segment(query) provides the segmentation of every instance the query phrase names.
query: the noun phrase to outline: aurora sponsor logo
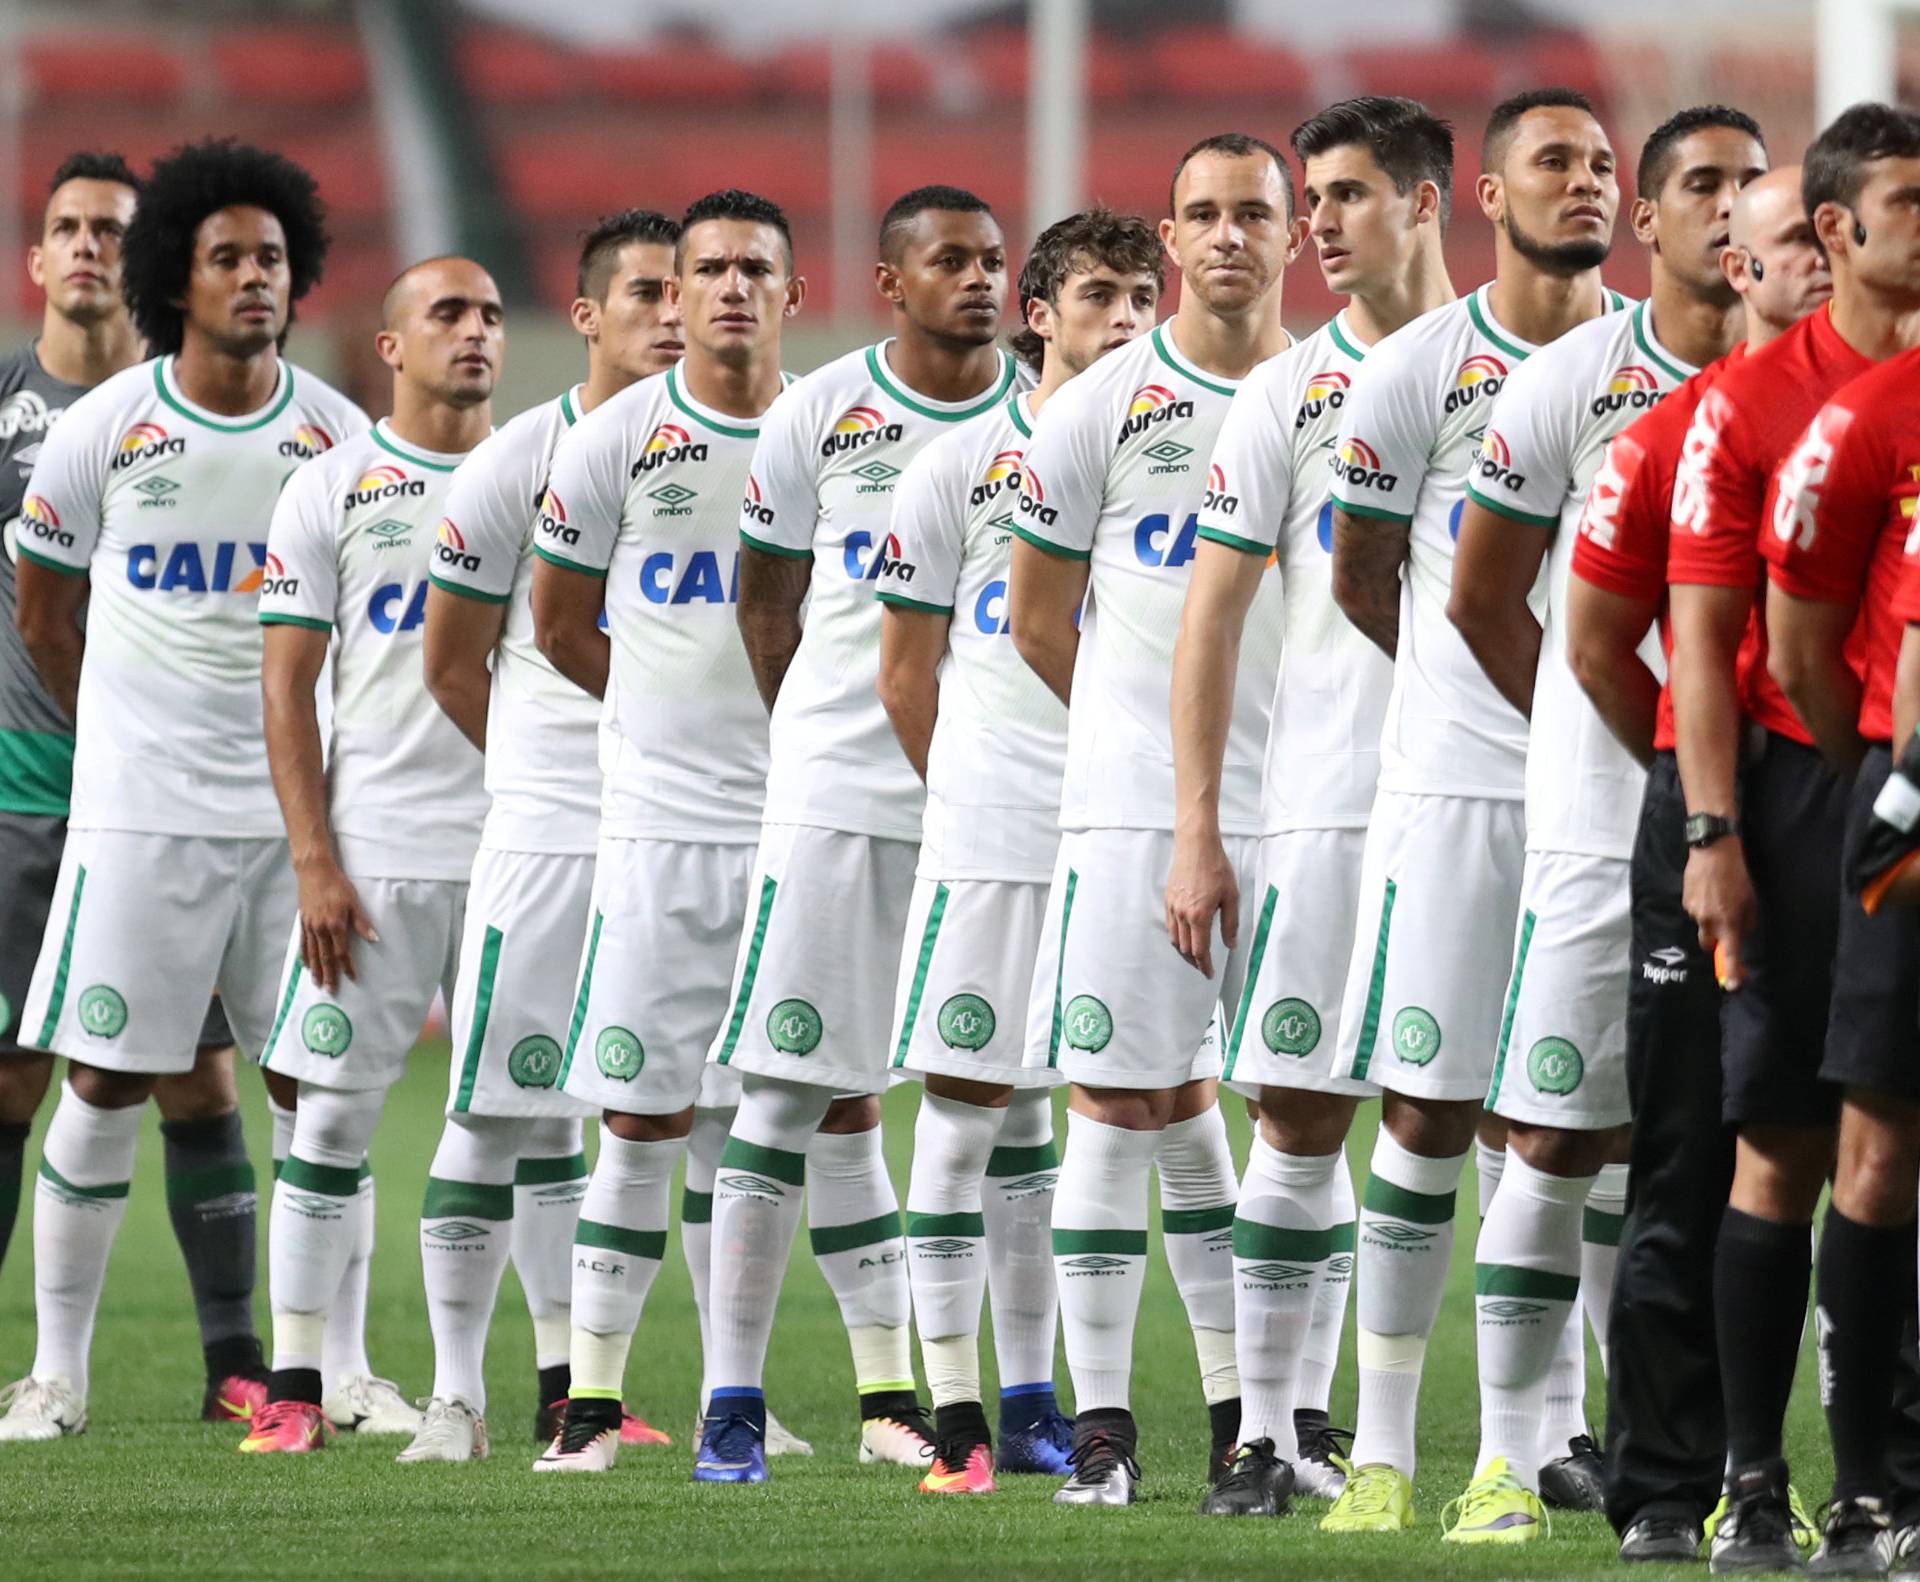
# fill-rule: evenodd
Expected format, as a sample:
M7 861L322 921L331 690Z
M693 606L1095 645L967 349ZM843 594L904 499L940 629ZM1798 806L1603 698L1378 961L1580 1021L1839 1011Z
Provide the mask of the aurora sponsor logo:
M774 520L774 511L763 503L761 490L756 478L750 472L742 503L742 517L763 526L771 526Z
M1000 451L991 461L984 477L970 492L969 505L977 508L1007 490L1018 491L1022 473L1023 452L1016 450Z
M403 469L392 465L380 465L368 470L344 497L343 508L350 511L380 501L424 496L426 489L425 482L410 477Z
M1233 516L1240 506L1240 497L1228 491L1225 475L1222 468L1216 463L1209 467L1202 509L1224 516Z
M854 451L875 443L896 442L903 438L904 426L897 422L890 422L881 410L870 406L858 405L849 409L836 422L821 446L821 456L829 458Z
M1155 426L1187 419L1194 415L1194 402L1178 398L1164 385L1150 384L1138 388L1130 399L1126 414L1117 436L1118 443L1123 443Z
M1453 383L1444 400L1444 411L1449 415L1464 410L1477 400L1490 399L1498 394L1509 370L1500 359L1489 354L1476 354L1465 359L1456 371Z
M1045 504L1045 492L1038 474L1029 466L1023 466L1021 473L1019 504L1021 513L1045 528L1057 523L1058 509Z
M541 536L553 539L570 546L578 542L579 530L568 525L567 511L556 491L548 486L541 498L536 519L536 532Z
M470 572L478 571L481 563L480 557L467 551L464 537L450 518L443 517L437 527L434 555L438 563Z
M1490 428L1485 432L1480 451L1474 463L1474 470L1482 484L1496 485L1512 492L1518 492L1526 484L1526 475L1513 470L1510 450L1503 438Z
M1294 426L1297 431L1330 411L1336 411L1344 406L1351 379L1343 372L1327 371L1314 374L1309 381L1300 406L1296 412Z
M36 542L70 548L75 544L74 534L62 527L58 513L54 506L43 497L30 494L25 499L15 529L16 537Z
M289 438L278 443L278 453L283 456L307 460L333 447L334 441L328 431L316 424L301 423Z
M1379 455L1368 442L1355 436L1339 447L1329 463L1337 479L1357 488L1368 487L1391 491L1399 487L1398 475L1382 469Z
M291 597L297 595L301 579L287 576L284 564L277 555L270 552L266 555L263 569L263 575L259 590L262 596L280 596Z
M120 439L110 462L110 470L120 471L163 456L183 455L187 444L184 438L170 436L162 426L147 421L132 426Z
M709 460L709 445L694 441L688 431L674 423L663 423L653 431L630 470L630 478L635 479L661 466L682 462L700 463Z
M1617 369L1609 380L1607 390L1592 402L1590 411L1596 417L1624 410L1643 411L1657 404L1663 395L1656 377L1649 369L1636 364L1630 364Z

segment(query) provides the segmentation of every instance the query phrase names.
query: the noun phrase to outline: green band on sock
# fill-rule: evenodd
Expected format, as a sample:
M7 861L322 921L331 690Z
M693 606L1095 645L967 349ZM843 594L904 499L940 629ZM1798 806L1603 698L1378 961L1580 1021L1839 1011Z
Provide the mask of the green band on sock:
M644 1230L590 1221L583 1218L576 1223L575 1245L618 1252L629 1256L656 1261L663 1259L666 1240L666 1230Z
M1059 1168L1059 1155L1056 1143L1050 1140L1045 1143L1031 1147L995 1147L990 1154L985 1173L990 1178L1013 1177L1053 1170Z
M1475 1296L1511 1297L1529 1300L1571 1302L1577 1298L1580 1284L1579 1276L1498 1264L1475 1264Z
M622 1392L618 1390L595 1389L575 1386L569 1388L569 1398L577 1400L618 1401L622 1400Z
M1055 1227L1051 1234L1053 1255L1059 1257L1086 1254L1110 1254L1124 1256L1144 1256L1147 1249L1147 1234L1146 1230L1116 1229L1075 1230Z
M284 1162L278 1179L289 1187L344 1199L354 1197L359 1189L360 1173L357 1169L335 1167L310 1163L290 1155Z
M948 1237L980 1238L985 1235L984 1216L979 1213L916 1214L910 1212L907 1217L906 1234L909 1239Z
M69 1195L98 1200L115 1200L124 1199L129 1195L130 1182L111 1183L89 1186L81 1186L67 1180L43 1157L39 1167L39 1174L55 1189Z
M583 1150L570 1156L542 1158L522 1158L516 1164L513 1186L536 1186L566 1182L586 1178L589 1172L586 1156Z
M356 1182L363 1182L370 1178L372 1174L369 1158L364 1157L355 1171Z
M710 1224L713 1216L713 1195L712 1191L700 1192L689 1188L684 1190L682 1201L682 1219L684 1224Z
M811 1244L816 1257L849 1251L898 1238L901 1234L900 1215L897 1211L859 1222L843 1225L810 1227Z
M283 1169L284 1161L280 1159L274 1159L271 1163L271 1167L272 1179L276 1182L280 1179Z
M171 1171L166 1174L166 1193L169 1204L191 1204L234 1193L255 1192L257 1185L255 1173L251 1162L244 1159L199 1170Z
M1232 1202L1211 1207L1191 1210L1162 1210L1162 1232L1167 1235L1198 1235L1229 1228L1235 1223L1236 1207Z
M1616 1247L1620 1244L1625 1215L1611 1213L1586 1206L1583 1212L1582 1240L1587 1243Z
M510 1221L513 1217L513 1192L509 1185L457 1182L431 1177L427 1181L421 1215L423 1219L462 1217L496 1221Z
M1352 1254L1355 1250L1357 1223L1350 1220L1332 1228L1331 1235L1333 1239L1330 1252L1334 1255L1344 1253Z
M797 1186L804 1184L805 1155L762 1146L729 1136L724 1148L720 1168L745 1170L769 1176L778 1181Z
M1233 1252L1237 1258L1299 1262L1322 1262L1335 1252L1335 1229L1320 1230L1276 1227L1238 1216L1233 1223Z
M1375 1174L1370 1175L1363 1195L1363 1207L1367 1212L1421 1224L1443 1224L1455 1218L1456 1193L1432 1194L1417 1193L1389 1182Z

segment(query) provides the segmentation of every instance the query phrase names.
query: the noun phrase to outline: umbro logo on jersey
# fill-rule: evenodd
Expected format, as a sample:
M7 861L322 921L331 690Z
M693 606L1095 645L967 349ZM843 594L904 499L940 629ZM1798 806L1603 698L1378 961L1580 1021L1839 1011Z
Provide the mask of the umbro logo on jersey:
M281 442L278 447L279 454L304 460L309 459L331 448L334 442L330 434L318 425L303 423L297 427L290 438Z
M1659 985L1684 983L1689 975L1685 949L1677 946L1668 946L1650 952L1648 959L1641 964L1642 977L1647 981Z
M143 496L140 505L140 509L177 507L178 501L171 498L181 487L177 482L162 475L154 475L133 486L135 492Z
M1356 488L1371 487L1392 491L1398 487L1399 475L1382 470L1379 456L1369 443L1356 437L1341 445L1328 462L1337 478Z
M426 486L423 481L411 478L400 467L382 464L367 471L344 497L343 508L350 511L375 502L404 497L419 497L425 494Z
M863 481L854 491L858 494L891 493L901 469L874 459L853 470L853 475Z
M774 520L774 511L763 503L760 487L756 478L749 474L742 504L742 513L745 518L764 526L771 526Z
M481 563L479 556L467 552L463 536L450 518L442 517L437 528L435 558L439 563L470 572L478 571Z
M1336 371L1327 371L1313 375L1309 382L1301 405L1296 413L1295 426L1297 430L1318 419L1328 410L1339 410L1344 404L1351 381L1346 374Z
M1138 388L1130 398L1126 416L1119 430L1117 442L1122 444L1135 435L1145 432L1150 426L1182 420L1193 416L1195 410L1193 401L1179 398L1164 385L1150 384Z
M286 576L284 565L277 556L270 553L265 558L260 591L263 596L296 596L299 588L299 578Z
M693 441L689 432L677 424L663 423L657 427L647 441L640 455L630 470L630 478L635 479L661 466L681 462L705 462L710 454L707 443Z
M74 535L61 527L59 516L52 504L39 495L28 495L24 501L21 514L16 525L16 536L24 535L27 539L70 548L75 544Z
M183 437L170 437L163 427L155 423L143 422L134 425L121 438L110 463L111 470L119 471L162 456L183 454L187 443Z
M1022 468L1019 498L1020 511L1042 526L1053 526L1057 520L1058 508L1046 506L1043 486L1037 473L1029 465Z
M394 518L384 518L369 525L366 530L376 550L404 547L409 543L413 524Z
M821 447L821 455L828 458L853 451L877 442L897 442L903 438L905 428L900 423L888 421L884 413L875 407L860 405L851 408L837 420Z
M1445 397L1444 410L1449 415L1464 409L1480 398L1490 399L1498 394L1509 370L1499 358L1486 354L1477 354L1464 360L1457 370L1453 386Z
M1624 410L1642 411L1656 405L1663 397L1654 373L1642 366L1630 364L1616 370L1609 381L1607 391L1591 403L1591 414L1596 417Z
M1224 471L1217 463L1209 467L1206 490L1203 503L1203 509L1225 516L1232 516L1237 512L1240 502L1239 495L1228 492Z
M1510 450L1503 438L1495 431L1489 428L1485 433L1479 454L1473 467L1482 482L1498 485L1511 492L1516 492L1525 486L1526 476L1512 470Z
M690 502L698 497L698 492L672 480L648 492L646 497L656 502L654 513L655 517L685 517L693 514Z
M971 490L969 505L976 508L1007 490L1017 490L1020 482L1023 451L1009 450L998 453L992 460L982 481Z

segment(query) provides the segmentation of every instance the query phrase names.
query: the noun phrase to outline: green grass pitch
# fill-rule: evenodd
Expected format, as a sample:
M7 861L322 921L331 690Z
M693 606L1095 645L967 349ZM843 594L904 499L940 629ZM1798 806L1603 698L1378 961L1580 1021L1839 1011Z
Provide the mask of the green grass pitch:
M1452 1284L1424 1381L1416 1530L1400 1538L1324 1538L1315 1528L1324 1506L1304 1500L1282 1521L1204 1521L1195 1515L1208 1436L1185 1317L1157 1251L1139 1326L1134 1406L1142 1428L1143 1502L1128 1512L1055 1510L1050 1479L1012 1478L990 1499L921 1497L906 1469L857 1466L852 1372L837 1310L800 1237L768 1368L769 1397L780 1417L817 1447L813 1460L781 1458L763 1489L694 1487L689 1480L698 1375L697 1329L684 1265L671 1247L631 1355L629 1401L676 1438L672 1449L627 1453L608 1477L534 1478L532 1331L514 1277L506 1277L489 1353L491 1461L469 1467L393 1465L401 1440L343 1438L323 1455L292 1460L236 1456L237 1428L198 1425L199 1355L186 1282L164 1210L158 1138L150 1116L128 1215L116 1246L93 1355L92 1431L50 1446L0 1446L0 1577L85 1577L546 1578L1233 1578L1590 1577L1612 1572L1612 1536L1599 1516L1558 1517L1551 1539L1522 1550L1441 1547L1437 1517L1470 1473L1478 1435L1471 1310L1472 1183L1464 1185ZM431 1385L431 1348L420 1285L416 1215L445 1095L445 1046L425 1045L393 1095L374 1149L381 1227L371 1296L370 1349L374 1365L417 1396ZM23 1373L32 1353L29 1208L0 1282L0 1378ZM1788 1443L1809 1504L1823 1498L1832 1472L1804 1357ZM889 1154L903 1198L916 1087L887 1100ZM247 1123L264 1184L268 1131L261 1085L243 1073ZM1352 1423L1351 1321L1335 1420ZM1237 1151L1244 1158L1247 1130L1237 1102L1229 1107ZM1356 1135L1370 1139L1377 1110L1366 1110ZM1602 1410L1598 1367L1593 1370L1592 1409ZM259 1309L266 1327L264 1245Z

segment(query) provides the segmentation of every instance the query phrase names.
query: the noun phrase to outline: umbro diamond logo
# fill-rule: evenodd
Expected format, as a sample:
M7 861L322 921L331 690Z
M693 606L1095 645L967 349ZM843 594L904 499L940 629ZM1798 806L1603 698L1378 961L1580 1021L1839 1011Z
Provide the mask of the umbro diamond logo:
M1057 1184L1057 1171L1049 1171L1025 1177L1019 1180L1006 1183L1000 1189L1006 1195L1023 1195L1037 1192L1053 1190Z
M1075 1272L1101 1274L1128 1268L1128 1260L1103 1255L1089 1254L1065 1260L1064 1267Z
M543 1202L557 1203L570 1203L585 1198L588 1182L584 1179L562 1183L556 1185L535 1189L532 1195Z
M956 1256L971 1252L975 1244L972 1240L948 1237L942 1237L925 1240L916 1240L912 1243L914 1250L938 1256Z
M1278 1262L1264 1262L1246 1267L1241 1271L1242 1278L1276 1284L1310 1278L1310 1270Z
M1366 1226L1366 1235L1392 1243L1408 1246L1434 1239L1434 1232L1419 1229L1401 1222L1379 1221Z
M298 1192L283 1192L280 1199L292 1210L307 1217L322 1218L337 1218L342 1211L346 1200L323 1195Z
M1516 1320L1533 1316L1547 1311L1546 1305L1510 1299L1502 1299L1484 1303L1478 1308L1481 1313L1498 1319Z
M470 1241L488 1235L487 1228L469 1221L455 1219L445 1221L423 1229L422 1235L447 1243Z
M746 1173L734 1173L721 1178L720 1185L727 1190L744 1194L771 1197L785 1197L784 1187L778 1182L761 1175Z

